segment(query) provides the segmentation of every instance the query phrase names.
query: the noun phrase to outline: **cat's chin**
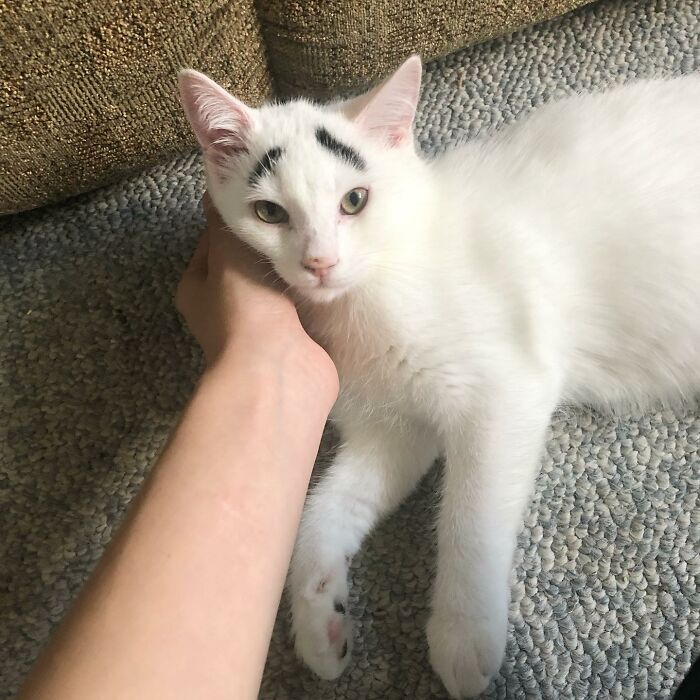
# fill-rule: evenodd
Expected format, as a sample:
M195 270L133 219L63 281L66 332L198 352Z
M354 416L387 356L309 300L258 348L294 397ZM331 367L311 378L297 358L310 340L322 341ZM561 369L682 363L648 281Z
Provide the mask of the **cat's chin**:
M347 293L349 287L314 286L316 287L300 287L298 286L293 289L298 295L310 301L317 303L329 303L341 297Z

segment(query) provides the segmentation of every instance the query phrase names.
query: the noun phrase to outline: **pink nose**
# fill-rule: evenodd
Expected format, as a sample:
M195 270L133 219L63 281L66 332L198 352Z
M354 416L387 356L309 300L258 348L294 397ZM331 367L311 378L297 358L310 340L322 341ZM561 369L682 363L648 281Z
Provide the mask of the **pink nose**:
M322 278L328 274L329 270L337 264L338 260L337 258L323 257L306 257L303 261L303 267L316 276Z

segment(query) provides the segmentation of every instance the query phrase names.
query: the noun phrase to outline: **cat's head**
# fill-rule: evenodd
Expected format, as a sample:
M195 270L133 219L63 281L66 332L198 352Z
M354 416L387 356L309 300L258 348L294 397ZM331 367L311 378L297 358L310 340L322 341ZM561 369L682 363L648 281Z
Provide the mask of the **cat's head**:
M412 131L421 78L421 61L416 55L408 59L390 78L377 88L356 99L322 106L299 100L251 109L201 73L189 70L180 73L180 94L185 111L204 152L210 193L225 222L250 245L270 259L279 275L292 287L314 301L329 301L361 284L377 267L390 237L400 235L401 212L406 210L407 191L402 181L417 162Z

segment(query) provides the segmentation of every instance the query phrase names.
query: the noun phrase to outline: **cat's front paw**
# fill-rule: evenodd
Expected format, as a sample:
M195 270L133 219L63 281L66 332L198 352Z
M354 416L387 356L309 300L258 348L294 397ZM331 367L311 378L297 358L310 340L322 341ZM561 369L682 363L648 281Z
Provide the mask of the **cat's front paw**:
M474 698L485 691L494 675L498 672L504 657L507 633L507 618L497 619L488 619L479 615L470 615L452 612L433 613L427 625L427 633L431 665L442 681L450 695L455 698Z
M295 649L298 656L322 679L332 680L340 676L349 663L352 649L352 626L348 606L348 590L345 572L336 571L323 576L291 593L292 613L292 628L295 639Z

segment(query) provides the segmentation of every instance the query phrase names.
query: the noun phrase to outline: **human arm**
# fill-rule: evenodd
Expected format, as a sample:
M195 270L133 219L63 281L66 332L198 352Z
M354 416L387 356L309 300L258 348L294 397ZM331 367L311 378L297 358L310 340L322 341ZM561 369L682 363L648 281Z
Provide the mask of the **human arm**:
M337 392L337 374L327 354L305 335L290 300L260 281L270 271L228 233L212 211L211 222L178 291L178 305L205 352L209 364L178 425L120 531L26 683L20 697L34 700L71 698L208 698L256 698L274 618L322 429Z

